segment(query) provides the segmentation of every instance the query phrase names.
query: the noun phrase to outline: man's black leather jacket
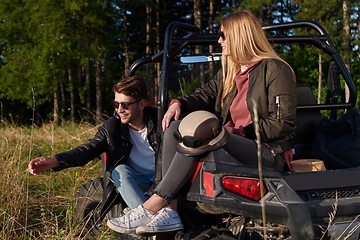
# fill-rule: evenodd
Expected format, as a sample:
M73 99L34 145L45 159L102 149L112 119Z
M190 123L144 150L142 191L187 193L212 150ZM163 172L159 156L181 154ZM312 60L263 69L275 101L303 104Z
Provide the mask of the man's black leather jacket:
M59 171L71 167L82 166L106 152L106 161L103 161L103 191L102 218L111 208L112 204L118 196L111 178L111 173L114 168L120 164L125 164L129 156L132 149L132 144L130 140L130 135L128 126L126 124L122 124L117 114L106 121L103 125L99 127L98 131L93 138L86 143L67 152L56 154L55 156L58 160L60 164L60 167L52 170ZM157 157L158 152L157 129L157 109L152 107L145 107L144 113L147 129L147 136L150 144L155 152L155 160Z

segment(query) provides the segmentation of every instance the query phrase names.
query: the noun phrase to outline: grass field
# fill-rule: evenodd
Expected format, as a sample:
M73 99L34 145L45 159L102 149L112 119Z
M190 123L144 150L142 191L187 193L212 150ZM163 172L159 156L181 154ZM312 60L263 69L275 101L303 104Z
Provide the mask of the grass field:
M97 127L86 125L69 125L60 127L48 124L39 128L27 127L15 127L10 124L1 123L0 128L0 190L0 239L76 239L75 234L78 227L72 223L73 210L72 205L75 194L83 184L90 180L101 176L101 163L97 160L92 161L87 166L68 169L58 172L49 171L36 176L31 175L27 170L28 163L31 159L41 156L51 156L57 153L69 150L84 143L96 133Z

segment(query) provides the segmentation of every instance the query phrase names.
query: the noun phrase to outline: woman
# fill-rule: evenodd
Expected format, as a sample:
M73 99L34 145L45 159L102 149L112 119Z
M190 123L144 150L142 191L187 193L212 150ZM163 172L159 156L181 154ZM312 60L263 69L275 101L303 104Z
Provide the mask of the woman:
M221 21L218 41L222 48L222 71L204 87L189 95L180 97L171 101L169 108L162 121L163 130L167 129L165 133L163 164L163 179L155 189L153 196L142 205L119 218L108 220L108 226L113 230L124 233L135 232L141 235L154 235L161 232L169 232L181 230L183 226L176 210L177 203L176 195L189 178L197 161L197 158L186 156L173 150L176 143L173 133L177 128L179 121L175 121L170 124L172 119L179 120L180 113L185 115L198 110L205 110L214 113L228 132L232 133L223 148L243 164L257 166L257 148L255 140L254 120L255 106L258 114L258 121L262 146L262 167L269 169L283 171L292 158L293 139L295 135L296 98L295 87L295 76L290 66L277 55L268 41L260 23L253 15L246 11L242 11L225 16Z

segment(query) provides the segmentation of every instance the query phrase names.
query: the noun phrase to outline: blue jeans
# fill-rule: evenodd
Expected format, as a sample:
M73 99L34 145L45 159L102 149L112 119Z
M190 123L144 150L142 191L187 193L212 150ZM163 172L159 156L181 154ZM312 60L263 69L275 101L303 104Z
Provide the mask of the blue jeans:
M147 200L147 197L144 196L144 194L149 188L151 184L154 179L154 173L149 174L139 175L134 174L133 170L127 165L121 164L115 168L112 172L112 178L114 182L116 188L119 192L123 199L130 209L133 209L137 207Z

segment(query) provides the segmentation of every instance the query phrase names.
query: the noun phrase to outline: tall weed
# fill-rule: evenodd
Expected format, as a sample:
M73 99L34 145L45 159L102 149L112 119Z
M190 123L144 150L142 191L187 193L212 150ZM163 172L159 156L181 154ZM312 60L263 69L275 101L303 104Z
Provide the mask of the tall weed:
M0 239L74 239L76 228L72 223L73 210L72 204L76 191L87 181L101 176L101 164L99 160L94 160L86 166L82 167L66 169L59 172L48 171L37 176L32 176L27 170L28 163L33 158L41 156L51 156L57 153L69 150L84 143L95 135L97 127L85 125L70 125L59 127L49 124L43 126L39 128L17 127L2 123L0 130L0 190Z

